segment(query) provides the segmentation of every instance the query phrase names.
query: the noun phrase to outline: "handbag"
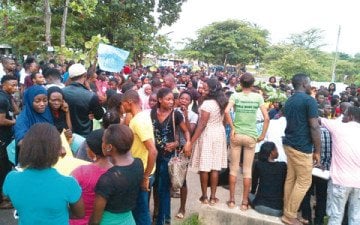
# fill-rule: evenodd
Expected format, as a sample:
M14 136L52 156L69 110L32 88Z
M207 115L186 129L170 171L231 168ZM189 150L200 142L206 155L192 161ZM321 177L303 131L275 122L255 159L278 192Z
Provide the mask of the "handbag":
M178 153L176 149L173 157L169 160L168 165L168 170L172 186L173 189L177 189L182 187L186 178L188 165L189 163L189 159L181 152ZM174 140L176 140L175 129L174 111L173 110L172 116L173 124Z

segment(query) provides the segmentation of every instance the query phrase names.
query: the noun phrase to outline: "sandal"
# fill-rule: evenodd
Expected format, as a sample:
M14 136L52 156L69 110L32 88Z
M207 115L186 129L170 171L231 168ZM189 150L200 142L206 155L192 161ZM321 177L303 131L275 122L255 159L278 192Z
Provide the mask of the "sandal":
M175 217L175 218L180 219L180 220L184 218L184 214L186 213L178 212L176 216Z
M298 222L299 220L302 224L307 225L309 224L309 220L305 219L301 217L296 219L298 219Z
M235 201L229 201L231 200L227 201L226 203L228 207L228 208L232 209L235 208L236 204L235 206Z
M213 206L219 202L219 199L215 197L214 198L210 197L210 200L209 205L212 206Z
M203 204L208 204L209 202L209 201L207 197L208 196L201 196L199 199L200 203Z
M173 192L171 194L171 198L180 198L181 197L180 194L181 193Z
M249 202L247 201L242 201L240 208L241 211L245 211L249 209Z
M289 225L303 225L299 220L295 218L296 219L291 219L283 215L281 218L281 220L284 224Z

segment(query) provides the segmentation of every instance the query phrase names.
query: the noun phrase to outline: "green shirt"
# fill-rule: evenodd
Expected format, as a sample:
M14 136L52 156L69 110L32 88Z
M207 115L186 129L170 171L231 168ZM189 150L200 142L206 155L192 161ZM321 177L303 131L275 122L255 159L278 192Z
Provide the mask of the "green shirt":
M235 117L233 122L235 129L235 133L240 134L246 135L254 138L255 140L258 136L256 126L256 117L257 111L261 105L265 104L263 98L260 94L251 92L252 93L245 93L241 92L239 93L235 93L230 97L229 102L234 103L234 107Z

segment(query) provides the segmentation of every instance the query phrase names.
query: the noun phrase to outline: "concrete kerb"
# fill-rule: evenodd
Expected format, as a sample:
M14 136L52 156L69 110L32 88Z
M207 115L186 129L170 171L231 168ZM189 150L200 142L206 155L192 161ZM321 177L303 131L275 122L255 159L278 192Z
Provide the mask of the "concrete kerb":
M175 218L178 208L179 210L180 199L171 198L172 224L179 225L185 220L194 214L199 215L199 220L202 225L230 225L234 224L239 225L271 225L282 224L281 219L277 217L274 217L261 214L252 209L245 211L241 211L239 204L242 198L242 177L241 173L237 178L235 198L237 204L235 208L229 209L225 202L229 199L229 190L220 186L218 187L216 196L220 199L220 202L213 206L205 205L201 204L198 199L201 195L199 176L196 171L189 169L187 176L188 191L188 195L186 207L186 212L184 220L179 220ZM149 206L153 206L152 202ZM208 194L210 194L209 190L208 188Z
M214 206L204 205L200 207L199 214L199 221L204 225L277 225L282 224L280 217L273 217L258 213L255 210L251 209L242 212L238 206L232 209L228 208L225 203L220 203Z

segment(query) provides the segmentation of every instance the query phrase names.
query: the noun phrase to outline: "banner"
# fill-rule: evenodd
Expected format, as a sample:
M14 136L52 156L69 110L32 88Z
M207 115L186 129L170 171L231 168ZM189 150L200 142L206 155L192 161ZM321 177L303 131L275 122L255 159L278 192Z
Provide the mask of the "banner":
M129 54L129 52L119 48L117 48L113 46L100 43L98 49L98 61L100 69L105 71L112 72L119 72L122 70L126 60Z

